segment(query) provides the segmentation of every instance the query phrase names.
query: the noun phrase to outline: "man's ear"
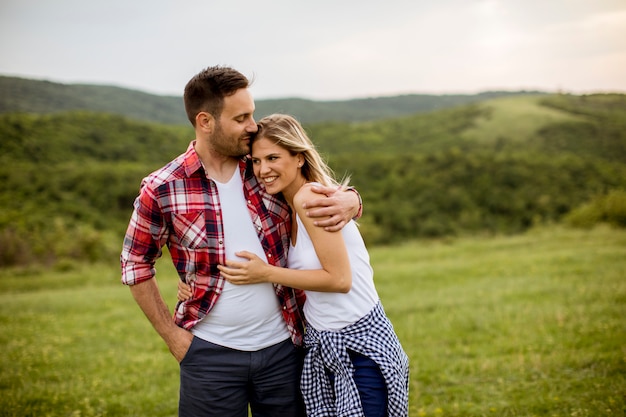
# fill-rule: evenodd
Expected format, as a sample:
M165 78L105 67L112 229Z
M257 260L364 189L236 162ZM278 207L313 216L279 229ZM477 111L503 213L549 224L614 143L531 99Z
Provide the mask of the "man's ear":
M195 120L196 122L196 127L200 129L209 133L213 131L215 125L215 121L214 116L207 112L199 112L196 116Z

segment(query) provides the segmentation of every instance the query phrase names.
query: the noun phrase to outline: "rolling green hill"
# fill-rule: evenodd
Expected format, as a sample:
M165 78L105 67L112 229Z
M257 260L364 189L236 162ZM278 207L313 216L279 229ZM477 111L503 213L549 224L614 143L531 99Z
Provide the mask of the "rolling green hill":
M471 95L437 95L411 94L388 97L379 97L347 100L343 101L314 101L294 98L290 99L256 100L257 108L255 114L258 118L274 113L284 113L293 115L304 123L337 122L356 122L373 121L434 111L482 101L498 97L512 97L530 95L535 93L523 91L517 92L494 91Z
M4 76L0 76L0 113L22 112L40 114L58 113L63 111L78 110L119 114L132 119L168 124L188 125L181 93L180 97L154 95L117 87L76 84L72 85ZM350 122L382 119L441 109L503 96L513 96L531 94L527 92L503 92L488 92L472 95L408 95L336 101L317 101L295 98L256 100L256 114L258 118L274 113L283 113L292 114L304 123L314 123L326 121L346 121Z
M626 223L626 94L582 95L525 95L497 98L456 107L375 121L308 123L304 127L340 177L347 173L364 198L366 212L360 222L367 244L384 244L420 237L440 237L470 234L517 233L540 224L560 222L573 211L585 208L583 218ZM190 127L141 122L114 114L86 112L67 112L41 115L18 113L0 114L0 238L0 266L38 261L53 262L67 258L94 259L115 256L142 177L184 151L194 134Z
M500 140L504 139L523 144L544 127L553 123L583 121L581 116L556 108L547 107L543 102L547 95L529 95L525 97L506 97L488 100L482 103L487 110L482 117L478 118L473 126L463 132L463 137L469 140L495 144Z
M137 91L112 86L72 85L13 77L0 76L0 113L10 113L19 112L39 114L46 114L78 110L118 114L133 119L156 122L167 124L181 124L188 123L184 111L182 97L176 97L158 96Z

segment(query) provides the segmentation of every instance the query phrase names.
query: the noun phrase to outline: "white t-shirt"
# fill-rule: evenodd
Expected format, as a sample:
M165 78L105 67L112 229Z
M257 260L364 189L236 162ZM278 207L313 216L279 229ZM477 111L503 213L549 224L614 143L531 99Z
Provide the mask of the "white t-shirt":
M215 344L242 351L256 351L284 341L290 337L286 324L282 316L278 298L271 283L266 283L247 285L236 285L226 282L219 298L213 309L191 330L194 335ZM225 240L226 260L242 259L235 257L235 252L245 250L254 253L266 262L268 262L251 219L243 193L243 185L238 168L227 184L216 183L219 195Z
M355 222L351 220L341 231L347 248L352 274L352 287L348 293L337 293L310 291L305 291L307 297L304 307L304 314L307 322L319 331L340 329L354 323L369 313L379 300L373 279L373 270L370 265L368 252ZM312 241L299 217L296 214L297 226L296 246L290 245L288 257L289 268L300 269L321 269L322 267L314 248Z

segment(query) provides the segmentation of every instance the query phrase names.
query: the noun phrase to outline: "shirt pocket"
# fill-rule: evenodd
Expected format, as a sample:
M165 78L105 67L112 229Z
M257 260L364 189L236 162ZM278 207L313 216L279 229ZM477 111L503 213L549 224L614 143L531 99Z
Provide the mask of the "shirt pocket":
M208 243L204 210L195 212L183 213L172 213L172 223L174 231L181 245L188 248L193 249L208 248Z

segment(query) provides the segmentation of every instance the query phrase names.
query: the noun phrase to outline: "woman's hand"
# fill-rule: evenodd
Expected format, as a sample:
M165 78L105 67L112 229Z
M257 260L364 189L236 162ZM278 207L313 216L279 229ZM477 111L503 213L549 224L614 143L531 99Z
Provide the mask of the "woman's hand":
M270 266L255 254L247 251L236 252L236 256L247 259L246 261L237 261L227 260L225 265L218 265L221 275L229 282L237 285L263 283L264 282L270 282L269 277L269 272Z
M190 285L187 284L180 280L179 279L178 284L177 299L182 302L182 301L186 301L190 299L191 298L193 293Z

